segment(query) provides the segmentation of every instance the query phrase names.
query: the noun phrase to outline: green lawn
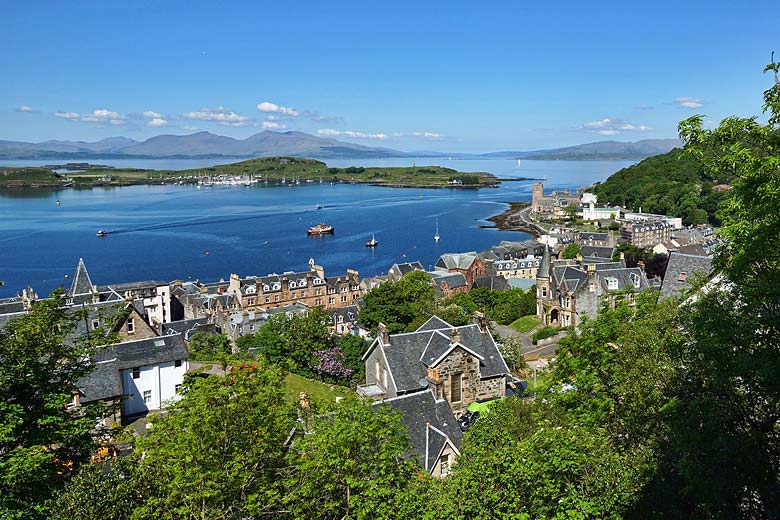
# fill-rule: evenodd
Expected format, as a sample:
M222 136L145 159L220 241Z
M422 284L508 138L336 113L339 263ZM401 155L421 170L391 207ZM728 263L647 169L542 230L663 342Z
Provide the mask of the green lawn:
M327 401L334 402L336 396L344 396L353 390L346 387L326 384L305 378L296 374L290 373L285 380L285 391L287 398L291 401L297 402L301 392L306 392L310 399L320 401Z
M535 315L528 315L517 319L509 325L511 328L520 333L525 333L531 330L538 325L540 322Z

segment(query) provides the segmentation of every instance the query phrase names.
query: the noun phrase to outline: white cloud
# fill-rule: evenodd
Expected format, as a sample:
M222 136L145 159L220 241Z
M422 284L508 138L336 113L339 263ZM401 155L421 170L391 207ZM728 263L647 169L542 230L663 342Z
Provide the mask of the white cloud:
M257 110L266 113L273 113L282 114L287 116L296 117L300 115L298 111L293 108L289 107L284 107L268 101L265 101L257 104Z
M272 121L266 121L261 124L262 129L263 128L272 130L285 129L287 128L287 125L279 123Z
M633 131L638 132L644 132L653 131L652 127L645 125L637 125L622 121L618 119L605 118L600 120L589 122L582 125L582 129L594 132L599 135L608 136L618 135L621 132L629 132Z
M183 129L181 130L192 131L196 131L200 129L199 127L187 125L180 125L179 128Z
M238 114L230 110L222 107L216 108L204 108L200 110L187 113L182 116L187 119L213 122L224 126L243 127L248 125L249 118Z
M116 125L121 125L125 124L128 118L126 116L110 110L104 109L97 109L90 113L82 114L71 112L67 112L61 111L55 112L55 116L58 117L74 121L97 123Z
M161 114L153 111L146 111L142 113L144 117L152 119L157 119L165 117Z
M704 103L700 98L684 97L678 97L673 101L677 106L683 108L694 109L703 107Z
M327 128L329 129L321 129L316 132L320 135L331 137L346 137L362 139L372 139L383 140L388 138L388 135L381 133L367 133L347 130L343 131Z
M22 105L17 108L17 112L28 113L38 113L41 111L39 110L26 105Z
M168 125L168 121L166 119L160 118L153 118L147 122L147 126L152 127L160 127Z

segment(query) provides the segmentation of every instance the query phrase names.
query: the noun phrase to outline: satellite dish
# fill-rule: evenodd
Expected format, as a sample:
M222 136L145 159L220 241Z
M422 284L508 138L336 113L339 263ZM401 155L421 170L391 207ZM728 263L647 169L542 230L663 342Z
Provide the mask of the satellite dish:
M428 382L427 378L424 377L419 380L420 389L421 388L427 388L428 386Z

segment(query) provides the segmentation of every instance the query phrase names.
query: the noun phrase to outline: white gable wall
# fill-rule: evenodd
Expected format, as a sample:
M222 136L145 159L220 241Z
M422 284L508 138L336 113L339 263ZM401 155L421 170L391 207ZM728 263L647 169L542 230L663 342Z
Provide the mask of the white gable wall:
M123 412L125 416L144 413L162 408L165 402L176 397L176 386L182 383L184 375L188 368L188 360L182 359L181 366L176 367L174 361L140 367L139 378L133 379L133 369L125 369L121 371L122 386L125 397L123 404ZM144 394L147 390L151 393L151 399L149 403L144 403Z

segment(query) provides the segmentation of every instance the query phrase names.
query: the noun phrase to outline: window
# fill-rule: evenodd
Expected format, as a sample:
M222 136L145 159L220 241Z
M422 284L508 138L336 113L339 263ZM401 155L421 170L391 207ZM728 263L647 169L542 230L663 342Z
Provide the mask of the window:
M306 296L306 291L304 290L302 291L301 292L301 298L305 298Z
M133 334L134 332L134 318L129 318L127 321L126 325L126 329L128 334Z
M315 288L315 295L319 296L321 293L321 289L317 288L316 290Z
M95 320L92 322L92 326L93 330L97 329L100 327L100 323L99 320Z
M151 394L151 390L145 390L143 393L143 399L145 404L151 404L151 399L152 401Z
M541 288L542 293L542 297L546 297L547 295L547 289L544 287Z
M335 298L331 297L330 299L329 297L329 304L335 304Z
M140 378L140 367L134 367L132 370L132 377L133 379L137 379Z
M450 471L450 461L449 454L443 454L440 459L440 473L442 477L447 476Z
M270 298L271 297L267 296L265 298L265 303L270 303Z
M182 360L180 359L178 359L174 361L175 367L181 367L182 365Z
M341 298L341 302L347 302L347 295L342 295Z
M450 390L450 402L455 403L460 402L462 398L462 373L451 375Z
M179 394L182 385L180 384L176 384L175 387L175 393Z
M320 305L322 304L322 300L320 298L316 298L318 299L315 299L315 305Z
M292 292L292 299L297 299L297 292Z
M274 298L274 302L278 302L279 300L279 295L275 295Z

